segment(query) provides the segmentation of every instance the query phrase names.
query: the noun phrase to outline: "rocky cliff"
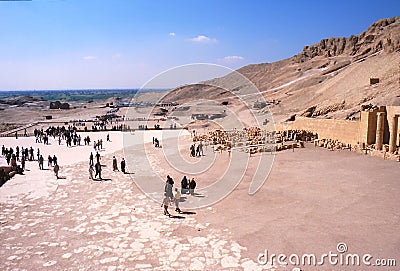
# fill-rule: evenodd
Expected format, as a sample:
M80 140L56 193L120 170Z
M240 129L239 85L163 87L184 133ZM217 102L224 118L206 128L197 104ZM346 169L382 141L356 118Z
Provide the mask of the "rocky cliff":
M294 58L296 62L304 62L318 56L332 57L344 55L353 56L357 59L361 57L365 57L383 50L388 53L400 50L400 17L396 17L392 18L382 19L374 23L364 32L356 36L353 35L347 38L343 37L337 38L328 38L322 40L316 44L309 46L305 46L302 52L295 56Z
M250 80L258 89L269 103L269 108L274 115L275 120L281 121L295 115L323 118L332 118L353 119L358 117L361 105L369 104L378 105L400 105L400 16L377 21L361 34L348 37L324 39L313 45L305 46L302 52L290 58L275 62L248 65L236 71ZM182 103L189 100L204 98L223 101L246 93L247 85L237 85L231 74L227 76L207 81L202 84L182 87L171 92L165 99ZM212 87L216 84L227 86L229 90ZM371 84L370 78L378 79L379 83Z

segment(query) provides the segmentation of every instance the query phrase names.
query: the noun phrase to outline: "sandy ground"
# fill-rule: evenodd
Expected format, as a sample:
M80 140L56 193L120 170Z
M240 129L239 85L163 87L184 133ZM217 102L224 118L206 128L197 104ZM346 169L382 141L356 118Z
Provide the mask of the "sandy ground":
M168 134L155 131L128 136L133 139L124 154L120 149L124 140L121 133L111 133L111 142L104 142L105 148L102 152L103 175L104 181L92 181L88 179L87 162L92 146L68 148L51 141L52 145L47 146L39 145L44 154L50 153L58 155L61 166L60 175L66 178L57 181L51 171L37 171L37 162L29 162L27 175L17 175L0 189L0 239L1 270L163 270L168 269L191 270L249 270L274 269L268 264L264 266L257 265L257 256L267 249L270 254L314 253L317 257L330 251L337 252L336 247L339 242L347 243L348 253L371 254L374 258L396 258L400 252L398 196L400 188L398 178L400 171L398 163L344 151L331 152L308 145L305 149L277 153L270 176L260 190L250 197L248 188L260 158L252 157L246 168L244 179L230 195L212 206L188 211L185 207L198 198L187 196L188 201L182 203L181 208L187 212L181 215L171 211L175 216L171 218L162 215L160 204L145 196L134 183L147 176L159 175L161 195L166 172L172 175L178 185L182 174L175 166L176 154L193 167L192 174L198 180L199 194L211 193L212 183L221 176L232 158L226 152L214 153L210 147L205 150L205 156L200 158L188 158L189 135L183 133L176 145L174 130ZM133 160L128 159L128 171L132 174L111 171L111 160L113 155L119 158L130 154L129 149L140 149L138 142L151 142L152 136L163 137L162 148L154 148L151 143L146 144L146 160L140 154ZM365 270L366 266L353 267L326 264L322 266L300 266L304 270ZM18 138L19 146L36 146L33 138ZM14 138L2 138L0 144L10 146L17 143ZM144 163L150 163L153 172L145 174ZM101 137L105 141L105 133L90 133L91 138ZM283 267L275 263L276 270L292 270L293 266ZM244 160L244 153L239 154L239 158ZM381 270L397 270L388 267Z

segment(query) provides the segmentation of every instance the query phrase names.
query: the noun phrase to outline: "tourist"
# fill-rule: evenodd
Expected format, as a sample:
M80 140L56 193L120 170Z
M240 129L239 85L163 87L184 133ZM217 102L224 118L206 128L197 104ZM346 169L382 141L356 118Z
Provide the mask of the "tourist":
M22 157L21 162L22 171L23 170L25 170L25 157Z
M203 150L203 143L201 140L198 146L198 156L203 156L204 155Z
M164 191L168 196L169 198L173 199L173 193L172 191L174 183L173 179L168 175L167 174L167 178Z
M170 198L167 194L168 193L164 193L164 197L161 207L164 207L164 215L168 215L169 217L171 216L169 212L168 213L168 208L171 203Z
M94 171L93 166L94 165L90 164L89 169L89 179L93 180L93 173Z
M17 146L16 149L16 156L18 162L19 160L19 146Z
M113 156L113 171L118 171L117 162L117 160L115 156Z
M196 154L194 155L199 156L200 156L200 145L198 145L196 149Z
M15 154L12 154L11 159L11 166L14 171L18 170L17 169L17 163Z
M96 160L98 164L100 161L100 155L97 151L96 156Z
M194 144L190 146L190 155L191 157L195 157L195 144Z
M186 194L187 193L189 188L188 186L189 184L186 176L185 175L182 179L181 184L181 192L182 194Z
M8 153L6 156L7 165L10 165L11 157L11 153Z
M122 158L121 163L121 171L125 174L126 173L125 170L126 164L124 158Z
M39 162L39 169L43 170L44 168L43 167L44 159L42 155L41 154L38 160Z
M92 151L90 154L89 161L89 165L93 166L94 164L93 157L94 159Z
M97 162L95 165L95 177L96 179L98 175L99 177L100 181L102 179L101 174L101 166L100 162Z
M55 164L54 169L55 176L56 176L58 180L59 178L58 174L59 170L59 165Z
M175 208L176 206L175 210L176 212L181 213L181 211L179 207L180 197L181 199L181 194L178 189L179 188L175 188L175 193L174 198Z
M189 184L189 189L190 195L194 196L192 195L194 195L194 191L196 187L197 184L196 183L194 178L193 177Z
M53 164L55 165L59 164L57 162L57 158L54 154L53 157Z
M51 156L49 154L48 156L48 167L52 166L53 160Z

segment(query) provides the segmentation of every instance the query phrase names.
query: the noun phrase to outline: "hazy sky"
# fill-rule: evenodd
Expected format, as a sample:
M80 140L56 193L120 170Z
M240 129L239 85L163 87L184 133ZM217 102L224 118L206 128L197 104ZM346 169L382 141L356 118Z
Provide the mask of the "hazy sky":
M108 1L96 0L54 0L4 1L0 2L0 90L39 89L124 88L133 88L140 87L157 74L173 67L193 63L213 63L226 66L234 69L251 63L272 62L295 55L301 51L304 45L309 45L329 37L345 37L363 32L370 24L379 19L400 15L400 0L364 1L297 1L272 0L254 1L226 1L220 0L176 1L172 0L156 1L112 0Z

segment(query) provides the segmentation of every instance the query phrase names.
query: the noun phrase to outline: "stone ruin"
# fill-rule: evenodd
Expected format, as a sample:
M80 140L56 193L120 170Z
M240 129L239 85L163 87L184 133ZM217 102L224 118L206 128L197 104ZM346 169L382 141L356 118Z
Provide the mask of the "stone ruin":
M61 103L60 101L56 101L54 102L50 102L50 107L48 108L53 109L70 109L70 107L69 103Z

